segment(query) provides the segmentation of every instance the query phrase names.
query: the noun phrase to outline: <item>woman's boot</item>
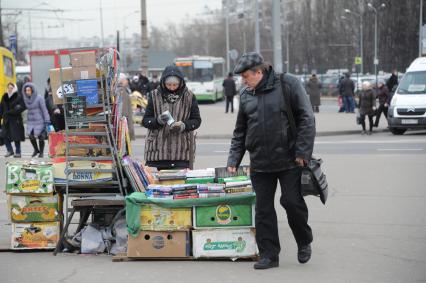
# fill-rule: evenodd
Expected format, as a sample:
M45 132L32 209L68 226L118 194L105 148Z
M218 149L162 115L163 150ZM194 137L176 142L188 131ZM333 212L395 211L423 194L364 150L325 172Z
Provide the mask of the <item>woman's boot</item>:
M36 139L35 138L31 138L30 136L30 141L34 149L34 151L31 157L33 157L37 156L38 153L39 155L39 150Z
M44 149L45 145L45 142L43 138L39 138L39 153L38 157L41 158L43 158Z

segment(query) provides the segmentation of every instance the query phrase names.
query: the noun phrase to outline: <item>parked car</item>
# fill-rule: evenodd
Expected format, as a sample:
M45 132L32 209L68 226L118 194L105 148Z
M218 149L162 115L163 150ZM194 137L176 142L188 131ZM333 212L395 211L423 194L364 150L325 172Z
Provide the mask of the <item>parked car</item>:
M388 122L390 131L395 135L402 135L408 129L426 129L426 57L420 57L413 61L400 82L392 98L388 112Z

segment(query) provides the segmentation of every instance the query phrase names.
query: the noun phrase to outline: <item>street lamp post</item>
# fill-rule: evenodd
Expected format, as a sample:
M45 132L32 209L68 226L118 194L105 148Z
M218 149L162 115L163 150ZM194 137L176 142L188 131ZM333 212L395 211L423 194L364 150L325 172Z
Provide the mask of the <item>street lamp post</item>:
M363 17L362 13L357 13L352 11L348 9L344 9L345 13L354 15L354 16L358 17L360 22L359 31L359 56L361 57L360 72L362 74L364 73L363 68L363 28Z
M378 85L378 66L379 62L378 57L378 49L377 51L378 43L378 19L377 21L378 15L378 9L374 7L371 3L368 3L368 7L374 12L375 16L375 25L374 32L375 36L374 49L374 64L375 68L376 84L376 89ZM386 7L384 3L383 2L380 6L380 8L384 8Z
M230 71L230 56L229 51L230 53L229 40L229 0L226 0L226 7L225 11L226 15L225 16L225 22L226 28L225 26L226 32L226 59L227 73L231 72Z

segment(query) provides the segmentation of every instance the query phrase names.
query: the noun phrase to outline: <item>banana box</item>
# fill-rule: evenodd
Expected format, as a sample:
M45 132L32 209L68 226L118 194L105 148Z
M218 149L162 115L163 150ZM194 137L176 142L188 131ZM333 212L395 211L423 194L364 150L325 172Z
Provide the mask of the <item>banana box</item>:
M54 182L52 164L38 164L26 162L14 162L12 163L6 163L6 193L11 194L49 194L53 193L53 186Z
M10 214L12 222L17 223L38 222L42 222L59 221L59 212L58 197L57 195L47 196L32 196L10 195L9 198L9 204Z
M69 163L70 168L75 169L80 169L83 171L79 172L78 170L68 175L68 179L71 181L97 181L101 182L110 181L113 179L113 174L108 172L107 173L101 172L85 172L84 169L92 169L111 170L113 167L112 161L73 161ZM65 183L67 178L65 171L66 165L65 158L53 158L53 172L55 183Z
M193 248L193 254L194 258L214 258L221 257L234 259L246 257L253 257L257 256L258 252L255 236L255 230L252 228L248 228L244 229L223 229L201 230L192 230Z
M152 205L143 205L141 208L140 218L141 230L152 230L156 231L167 230L167 231L174 230L184 230L192 228L192 208L163 208L158 206Z
M16 250L41 249L54 249L59 239L59 222L41 222L39 223L13 223L12 228L11 249Z
M194 207L193 216L194 228L198 229L215 228L225 228L248 227L254 227L254 205L248 204L230 205L224 204L214 206L206 206Z

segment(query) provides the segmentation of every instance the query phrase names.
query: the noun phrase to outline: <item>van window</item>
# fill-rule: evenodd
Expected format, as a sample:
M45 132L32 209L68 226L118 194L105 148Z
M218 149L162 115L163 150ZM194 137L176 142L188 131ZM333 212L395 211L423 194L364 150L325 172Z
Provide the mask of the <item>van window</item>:
M12 59L8 57L4 56L3 57L4 71L4 75L8 77L13 77L13 68Z
M401 82L398 88L397 93L400 94L422 94L426 93L426 71L423 71L419 72L410 72L406 73Z

